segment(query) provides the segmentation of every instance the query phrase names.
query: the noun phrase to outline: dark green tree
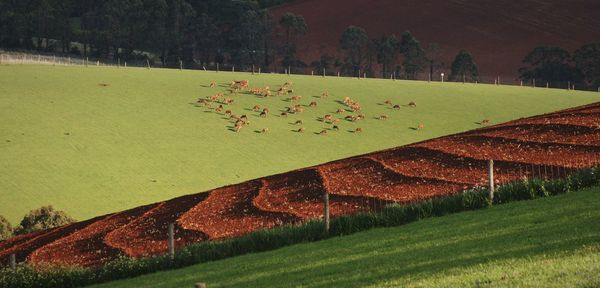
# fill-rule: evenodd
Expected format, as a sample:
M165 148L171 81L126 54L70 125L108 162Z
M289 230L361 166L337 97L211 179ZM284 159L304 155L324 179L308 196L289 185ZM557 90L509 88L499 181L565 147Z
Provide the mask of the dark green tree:
M395 35L391 35L387 37L382 37L381 40L374 42L377 47L377 62L382 65L382 78L388 78L389 74L393 73L393 68L397 59L398 53L399 55L400 42Z
M520 77L523 81L534 81L541 85L548 83L550 87L566 87L568 82L575 82L580 81L581 77L577 70L572 65L569 53L565 50L559 47L547 47L536 47L527 55L523 61L523 67L519 69Z
M13 233L11 224L8 221L8 220L1 215L0 216L0 241L7 240L5 239L11 238Z
M19 225L14 228L14 234L17 235L30 233L38 231L46 230L52 228L75 222L75 220L69 216L64 212L55 210L52 206L43 206L43 207L36 209L30 211L22 220Z
M284 28L285 32L285 43L282 49L283 60L282 63L285 66L307 66L302 64L296 57L296 42L297 36L304 34L307 30L307 26L303 16L294 14L289 12L280 18L280 25Z
M322 54L319 59L319 60L314 61L309 65L314 69L316 74L322 74L324 68L327 72L332 66L335 58L327 54Z
M401 36L400 47L400 51L403 55L404 58L403 63L405 75L405 79L416 79L418 73L423 71L425 66L425 53L421 46L419 42L409 31L405 31Z
M585 45L580 48L574 53L573 60L575 63L575 67L582 73L584 84L593 89L598 89L600 86L600 43L594 43Z
M470 52L462 48L457 55L452 63L451 68L451 72L449 78L450 81L454 81L458 82L463 81L471 82L478 81L479 72L478 67L475 62Z
M429 73L428 78L438 74L444 68L444 64L441 59L442 53L442 49L438 43L430 43L425 50L425 57L429 67Z
M340 39L340 49L346 52L346 57L344 65L342 67L343 73L347 75L356 76L362 68L367 57L369 40L367 33L363 28L355 26L348 26L343 32Z

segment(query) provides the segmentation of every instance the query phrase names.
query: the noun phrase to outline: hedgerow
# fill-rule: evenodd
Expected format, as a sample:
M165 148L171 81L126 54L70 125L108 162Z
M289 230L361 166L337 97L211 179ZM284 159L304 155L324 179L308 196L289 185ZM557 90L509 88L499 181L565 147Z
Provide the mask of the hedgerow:
M218 241L210 241L193 244L178 250L173 259L163 255L135 259L126 257L121 257L96 268L64 267L32 267L26 264L19 264L15 270L8 268L0 268L0 287L75 287L132 277L159 271L178 268L199 263L218 260L245 254L271 250L299 243L312 242L332 237L347 235L377 227L393 227L431 217L436 217L458 212L482 209L494 205L569 193L587 187L600 185L600 168L596 167L579 171L565 178L549 180L537 179L527 179L504 184L495 191L493 203L489 201L487 188L480 187L447 196L425 200L417 203L388 205L379 213L362 213L337 217L332 219L329 232L325 233L322 220L314 220L298 225L286 225L266 230L261 230L236 238Z

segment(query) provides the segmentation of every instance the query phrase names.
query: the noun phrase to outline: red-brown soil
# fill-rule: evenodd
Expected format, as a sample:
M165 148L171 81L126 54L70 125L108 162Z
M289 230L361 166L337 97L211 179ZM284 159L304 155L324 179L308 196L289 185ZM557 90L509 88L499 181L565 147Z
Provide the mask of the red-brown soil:
M370 38L377 39L385 35L394 34L399 37L402 32L409 30L425 47L430 43L439 43L442 49L442 59L448 68L456 54L463 48L469 50L473 55L486 82L494 82L493 77L501 76L502 81L515 83L522 60L534 47L545 45L560 46L572 52L584 44L595 42L600 38L600 19L597 14L600 9L600 0L577 0L573 1L553 0L523 0L519 1L501 0L306 0L272 8L271 13L276 24L286 11L303 15L307 25L307 34L298 38L298 56L308 64L317 59L324 53L334 55L343 60L343 56L338 51L340 35L347 26L353 25L365 28Z
M464 189L487 184L487 160L493 159L496 184L526 177L563 177L576 169L600 164L600 102L594 104L518 120L404 146L332 162L308 168L262 178L137 208L49 230L16 237L0 243L0 262L6 265L9 254L16 253L18 261L26 260L36 264L49 262L59 264L98 265L120 255L136 257L161 253L167 250L167 223L175 223L176 248L195 242L236 237L257 230L322 217L322 198L325 192L329 193L331 216L335 216L379 209L389 202L411 202L433 197L455 193Z

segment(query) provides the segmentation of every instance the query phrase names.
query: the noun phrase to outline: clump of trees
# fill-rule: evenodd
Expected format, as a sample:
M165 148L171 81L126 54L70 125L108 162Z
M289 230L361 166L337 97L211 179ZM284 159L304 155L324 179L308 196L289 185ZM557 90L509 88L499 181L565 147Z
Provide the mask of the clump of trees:
M394 35L383 36L379 39L370 39L365 29L355 26L349 26L341 33L339 48L346 55L341 65L341 73L347 76L357 76L360 71L370 76L374 76L374 63L380 64L382 68L382 77L387 78L393 75L397 78L412 79L416 79L419 72L423 72L429 63L432 70L434 66L439 67L439 55L432 53L431 59L427 58L426 51L422 48L420 43L409 31L405 31L399 39Z
M534 82L539 86L546 85L557 88L572 88L574 84L576 87L583 88L597 89L600 85L600 43L594 43L585 45L575 51L572 57L568 51L560 47L544 46L534 48L523 60L523 67L519 69L521 81Z
M19 225L13 228L11 224L4 217L0 215L0 241L6 240L14 235L18 235L41 231L75 222L76 220L69 216L63 211L56 210L50 205L32 210L24 216Z
M464 49L461 49L458 54L455 58L451 65L451 72L449 78L450 81L454 81L473 82L478 81L479 74L478 67L474 61L473 57L470 52Z
M284 47L276 47L270 44L277 23L272 20L266 7L287 2L282 0L248 1L226 0L213 1L203 0L110 0L104 1L82 0L41 0L37 1L0 1L0 48L21 49L79 54L83 56L126 61L160 61L164 66L178 67L181 60L189 67L203 63L226 63L236 65L242 69L254 64L269 65L278 52L284 54L276 56L294 58L294 37L307 31L303 17L298 15L284 16L280 23L288 32Z

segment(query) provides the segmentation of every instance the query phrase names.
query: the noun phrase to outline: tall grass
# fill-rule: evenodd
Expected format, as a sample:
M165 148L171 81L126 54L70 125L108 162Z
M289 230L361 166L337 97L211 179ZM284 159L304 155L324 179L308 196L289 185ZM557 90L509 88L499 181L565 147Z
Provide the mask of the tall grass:
M33 267L21 263L15 271L7 268L0 269L0 287L74 287L126 278L168 269L173 269L209 261L213 261L245 254L271 250L295 244L316 241L332 237L347 235L377 227L389 227L401 225L421 219L465 211L483 209L489 206L568 193L584 188L600 184L600 166L579 171L563 179L544 180L540 179L528 179L508 183L498 187L492 204L487 197L488 193L486 188L479 187L451 195L403 205L397 204L388 205L379 213L362 213L332 218L329 233L324 232L322 221L316 219L300 225L286 225L267 230L259 230L241 237L219 241L209 241L190 245L176 252L174 260L163 255L137 259L122 257L97 268L63 267Z

